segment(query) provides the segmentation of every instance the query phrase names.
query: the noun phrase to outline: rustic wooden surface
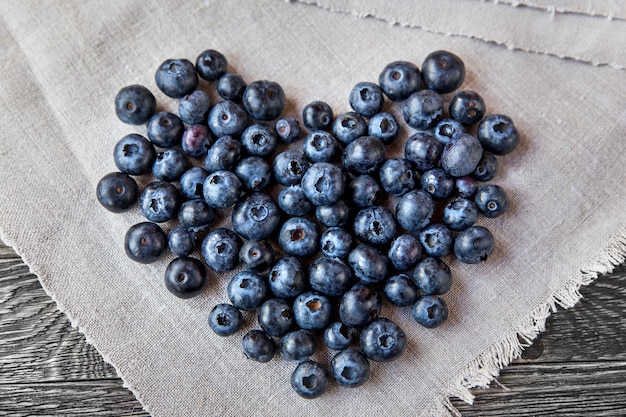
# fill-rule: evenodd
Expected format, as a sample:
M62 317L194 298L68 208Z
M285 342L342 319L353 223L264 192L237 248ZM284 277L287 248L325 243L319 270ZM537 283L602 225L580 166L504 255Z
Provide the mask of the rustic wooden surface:
M473 407L459 401L452 401L464 416L626 416L626 263L582 291L585 301L572 309L556 313L548 320L547 329L525 353L523 357L506 368L489 390L475 390L476 398ZM54 303L44 292L37 279L10 248L0 242L0 416L149 416L130 392L123 387L113 368L105 363L96 351L56 308Z

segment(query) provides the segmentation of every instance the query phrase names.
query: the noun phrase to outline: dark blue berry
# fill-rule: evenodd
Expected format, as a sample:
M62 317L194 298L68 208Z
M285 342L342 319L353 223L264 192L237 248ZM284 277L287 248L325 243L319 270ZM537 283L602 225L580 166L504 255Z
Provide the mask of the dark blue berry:
M390 113L382 112L374 115L369 119L368 126L368 135L378 138L385 144L391 144L398 136L400 128L395 117Z
M413 280L418 289L425 295L442 295L450 290L452 283L452 274L447 264L442 259L431 257L425 257L416 267L413 274Z
M327 205L317 206L315 211L316 217L323 225L330 227L343 226L347 224L350 219L350 209L344 200L341 199L331 205Z
M384 100L383 92L379 86L370 82L360 82L354 86L350 93L349 100L350 106L358 113L366 117L370 117L380 112L383 106Z
M208 320L209 325L216 334L220 336L229 336L238 332L243 325L243 318L241 312L231 304L222 303L216 305L210 312Z
M365 283L378 283L383 281L387 278L388 270L388 258L371 246L361 244L351 251L348 257L348 262L355 276Z
M283 299L273 298L264 302L259 308L257 312L257 320L260 327L270 336L279 337L286 335L289 331L294 321L293 312L291 307Z
M444 208L443 217L443 221L451 230L458 231L463 230L473 225L476 221L478 217L478 210L476 205L473 201L460 197L458 197L452 201Z
M405 102L403 108L403 117L405 121L410 127L421 130L426 130L434 127L439 120L443 117L443 98L436 92L430 89L414 92Z
M219 78L216 88L219 95L225 100L240 100L243 96L243 94L247 85L243 78L239 74L231 73L226 73Z
M160 112L153 115L150 119L147 126L147 135L149 140L156 146L164 148L169 148L181 143L181 139L184 131L184 125L181 119L175 114L167 112Z
M293 362L298 362L307 361L310 356L314 354L317 345L314 333L305 329L299 329L284 335L281 339L279 349L282 357L286 360Z
M429 224L434 211L434 203L430 194L421 190L413 190L402 197L396 208L396 219L401 226L408 231L413 232L419 231Z
M237 164L234 171L236 175L240 180L245 189L252 191L262 191L272 184L272 174L270 164L259 156L248 156L248 157L241 159Z
M268 195L260 193L251 193L248 197L236 204L232 212L232 225L235 231L247 239L268 239L278 226L280 222L280 215L278 207L272 198Z
M423 80L427 87L442 94L449 93L459 88L463 83L465 76L465 67L463 61L457 56L451 52L438 50L431 53L426 57L421 67Z
M238 235L230 230L225 228L217 228L209 233L204 239L201 246L202 255L208 267L216 272L232 271L238 264L239 260L239 253L242 242Z
M223 54L215 50L210 49L202 52L196 59L196 66L198 74L200 77L208 81L213 81L217 80L225 74L228 66L227 60Z
M405 61L395 61L385 66L379 77L378 83L386 95L393 101L400 101L406 99L413 93L421 89L422 85L421 73L415 64Z
M275 124L275 130L279 138L285 143L292 143L296 141L300 138L301 134L301 128L299 123L295 117L290 116L286 117L282 117L277 120Z
M211 104L211 100L207 93L201 90L196 90L180 99L179 105L179 115L183 122L188 125L204 123L206 122Z
M343 166L350 172L356 174L369 174L374 172L383 164L386 154L385 145L377 138L370 136L362 136L349 143L345 149L342 158Z
M195 158L199 158L207 155L208 149L212 146L213 140L209 130L206 125L198 124L188 125L183 134L181 141L181 146L182 150L185 154Z
M329 381L328 373L321 365L313 361L307 361L299 364L293 372L290 380L292 387L297 394L306 399L311 399L319 397L326 391Z
M140 175L149 173L156 158L156 152L153 145L143 136L136 134L129 134L120 139L115 146L114 151L114 161L120 172L132 175Z
M247 125L248 119L247 113L240 105L233 101L229 100L225 100L215 104L210 110L207 123L212 133L217 137L229 135L238 136L244 131Z
M199 199L191 200L183 202L179 209L178 216L180 224L187 227L196 232L205 230L214 222L216 215L215 210L211 207L203 200Z
M161 64L157 70L155 76L155 80L158 88L166 95L173 98L181 98L195 90L198 84L198 79L195 66L189 60L185 59L168 59Z
M320 249L323 255L327 257L331 257L345 259L350 252L352 245L352 236L344 229L340 227L330 227L323 232L320 239Z
M424 173L421 179L421 186L422 190L430 194L435 199L444 199L449 197L454 190L455 180L453 177L440 168L434 168L424 172Z
M342 323L350 327L361 328L378 318L382 309L382 298L379 292L373 286L362 283L358 283L343 294L340 304L339 311L340 318Z
M373 206L362 209L355 217L353 228L355 235L362 241L374 245L384 245L390 242L396 234L397 228L397 224L394 216L385 206Z
M474 201L482 214L490 218L494 218L503 214L508 210L509 204L509 200L505 190L501 186L494 184L487 184L482 186L477 190Z
M241 142L231 136L222 136L217 139L208 151L205 161L205 167L209 173L221 170L231 170L239 160L241 152Z
M267 241L259 239L249 239L241 247L239 255L240 262L244 268L256 272L262 272L270 268L274 264L275 258L274 250L270 244Z
M313 205L307 198L300 184L298 184L283 188L279 194L277 201L278 205L283 212L290 216L301 217L306 215L313 209Z
M428 226L421 231L419 235L419 239L423 247L426 254L437 257L445 256L451 252L454 241L454 237L451 230L442 224L435 223Z
M360 332L360 345L363 352L369 359L379 362L389 362L397 359L403 354L406 348L407 340L405 333L396 323L389 319L385 318L379 318L371 323Z
M248 359L263 363L269 362L274 357L276 350L276 345L273 339L263 331L258 329L254 329L246 333L243 337L242 342L242 346L244 353Z
M498 161L495 155L487 151L484 151L481 158L472 174L474 178L480 181L484 182L489 181L495 177L498 171L499 165Z
M455 187L457 194L461 197L466 199L473 198L478 188L478 184L476 179L472 177L468 176L464 176L462 177L457 177L455 180Z
M520 137L518 132L513 122L508 116L497 114L491 114L482 119L477 128L477 136L484 149L497 155L504 155L512 152L519 143Z
M326 102L320 101L315 101L308 104L303 108L302 117L303 123L307 129L311 131L318 130L326 130L331 125L333 118L333 112L331 107Z
M179 180L181 193L188 199L201 199L204 197L203 190L204 183L209 174L206 170L200 167L194 166L183 173Z
M415 164L416 168L421 172L437 167L440 159L443 148L443 145L428 133L424 132L418 132L408 138L405 144L405 158Z
M457 177L465 176L470 174L474 171L480 160L483 153L482 147L479 141L472 135L465 133L460 133L454 139L444 146L440 162L443 169L450 175Z
M203 195L204 199L209 206L215 208L224 209L232 206L243 196L243 186L238 178L233 172L226 170L212 172L206 179L203 186Z
M367 135L368 131L368 127L367 123L359 113L353 112L346 112L337 116L332 125L332 130L333 134L343 145L347 145L358 137Z
M326 327L329 323L332 311L332 303L327 297L320 293L312 291L300 294L295 300L293 306L293 310L296 323L303 329L312 330L320 330Z
M405 306L412 305L417 300L418 294L417 288L411 279L406 274L402 274L398 275L394 275L386 280L384 288L384 293L389 302L396 306Z
M292 185L300 183L304 174L310 165L309 161L301 151L290 149L282 152L275 156L273 163L273 169L274 177L279 184L286 186Z
M426 295L419 298L412 307L412 316L416 322L427 328L435 328L445 322L448 316L448 309L446 303L441 297L434 295Z
M139 85L131 85L121 89L116 96L115 101L116 114L121 121L128 124L138 125L146 123L154 113L156 109L156 100L154 96L146 87Z
M187 161L183 153L176 149L167 149L158 153L152 168L153 175L159 180L171 182L179 180L182 175L187 169L188 166Z
M282 226L278 236L278 242L280 246L286 254L294 256L308 256L312 255L316 252L318 247L319 237L316 224L312 221L308 219L299 217L294 217L287 220Z
M479 263L486 260L494 251L495 245L493 234L487 228L480 226L471 226L458 234L455 240L454 247L454 252L457 259L462 262L472 264Z
M306 136L302 145L302 150L308 159L312 162L331 162L341 151L336 138L331 133L321 130L317 130L311 132Z
M189 257L179 257L171 261L166 270L165 275L165 286L172 294L179 298L186 299L192 298L198 295L204 288L206 284L206 271L204 265L197 259Z
M403 158L391 158L384 162L379 171L380 182L384 190L388 193L395 196L401 196L412 190L416 187L417 178L412 165L409 161Z
M323 257L316 260L311 266L309 270L309 280L311 287L315 290L332 297L341 296L352 284L352 274L349 267L339 259Z
M378 203L382 194L379 183L371 175L361 175L355 177L350 183L349 185L351 201L357 208L364 208L372 206Z
M141 222L130 227L125 236L125 252L132 260L140 263L147 264L155 262L163 253L167 247L167 237L161 228L157 224L150 222Z
M196 250L196 233L189 228L181 225L179 225L170 230L168 234L168 246L171 252L177 256L189 256Z
M263 302L267 296L268 290L266 282L264 278L250 271L244 271L238 273L231 278L227 288L228 296L234 306L242 310L253 310L258 308Z
M134 179L125 173L115 172L106 175L98 182L96 192L97 198L101 205L108 210L115 213L123 212L129 209L136 203L138 195L138 186Z
M139 199L139 209L142 215L152 222L164 222L173 218L177 215L182 199L176 187L170 183L161 181L157 181L146 185Z
M324 331L324 341L327 347L334 350L342 350L346 349L356 340L358 333L355 329L340 322L332 322Z
M370 371L370 365L365 355L359 351L354 349L346 349L336 354L331 361L331 374L335 380L339 385L352 388L363 385L369 377Z
M243 147L249 155L262 156L272 155L276 150L278 143L278 138L274 130L267 123L255 123L248 126L243 132L241 136L241 142Z
M304 175L302 181L302 188L309 200L315 205L330 205L335 203L343 196L345 188L345 178L341 168L329 163L323 162L317 162L310 166Z
M308 276L306 270L299 259L295 257L286 256L279 259L278 261L270 271L268 275L270 288L276 297L290 299L300 295L304 290L308 282Z
M449 112L451 117L464 125L472 125L478 122L484 115L486 111L486 106L482 97L474 91L468 90L463 91L458 91L452 99L449 105Z
M243 94L243 103L246 110L252 119L267 121L277 118L283 110L285 105L285 95L281 86L275 82L264 80L255 81L248 85Z
M417 237L410 234L402 234L393 240L388 251L388 259L396 270L403 271L409 270L415 266L421 257L422 253L421 245Z
M461 123L453 119L447 119L447 118L439 121L432 130L432 136L444 146L454 140L460 134L465 133L465 129Z

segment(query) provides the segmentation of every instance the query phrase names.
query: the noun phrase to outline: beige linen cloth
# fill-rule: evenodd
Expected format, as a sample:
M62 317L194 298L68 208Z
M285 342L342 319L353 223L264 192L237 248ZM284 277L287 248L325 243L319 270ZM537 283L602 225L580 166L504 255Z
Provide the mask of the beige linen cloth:
M0 237L19 252L62 310L114 368L153 416L264 415L454 415L448 399L452 395L471 402L470 387L486 386L505 364L521 354L521 341L531 341L543 328L546 317L558 306L571 307L579 300L578 288L623 261L626 250L626 23L625 2L549 1L494 2L473 0L289 2L281 1L109 1L5 1L0 4L0 43L3 53L0 75ZM167 293L162 276L171 254L148 267L130 261L123 252L125 230L142 219L136 209L124 214L107 213L94 198L97 180L115 169L112 157L113 144L130 132L145 134L145 127L126 126L116 118L112 99L121 87L139 82L154 91L161 109L176 111L176 103L156 90L153 72L165 58L194 58L208 47L223 51L232 67L248 81L270 79L281 83L288 98L286 114L298 115L308 102L324 99L338 113L350 110L347 98L354 83L375 80L385 64L398 59L420 63L430 51L446 48L463 57L468 72L463 88L481 92L491 112L511 115L523 137L516 151L500 159L501 170L494 182L506 188L511 200L510 211L500 218L479 220L494 232L497 247L491 259L480 265L465 265L448 258L456 281L446 297L451 313L448 321L438 329L426 330L412 321L409 310L385 306L382 314L400 323L408 335L408 351L394 363L372 365L371 379L360 389L347 389L333 384L322 398L307 401L294 394L288 382L294 365L279 358L263 365L246 359L241 352L240 337L219 338L207 327L207 314L216 303L227 301L225 286L232 274L210 274L210 286L196 299L180 300ZM400 155L408 129L389 151ZM314 358L327 366L330 354L322 349ZM254 327L254 314L246 314L246 330Z

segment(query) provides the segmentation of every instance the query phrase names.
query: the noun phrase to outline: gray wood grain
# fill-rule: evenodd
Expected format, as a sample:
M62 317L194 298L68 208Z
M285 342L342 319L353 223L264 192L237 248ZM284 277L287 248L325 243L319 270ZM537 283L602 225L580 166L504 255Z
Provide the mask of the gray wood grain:
M474 390L476 399L473 407L454 399L453 404L466 416L625 416L626 404L626 265L622 265L613 274L601 278L592 285L581 290L585 301L570 310L557 312L548 321L546 330L525 353L523 357L503 370L498 380L489 390ZM104 362L99 354L56 308L55 303L47 296L36 278L13 251L0 242L0 416L148 416L131 393L123 387L113 368Z

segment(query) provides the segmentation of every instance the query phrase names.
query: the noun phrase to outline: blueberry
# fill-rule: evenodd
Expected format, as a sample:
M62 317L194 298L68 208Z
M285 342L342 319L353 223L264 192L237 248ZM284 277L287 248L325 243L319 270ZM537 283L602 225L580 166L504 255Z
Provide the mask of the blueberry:
M478 210L476 205L473 201L460 197L458 197L452 201L444 208L443 217L443 221L451 230L458 231L463 230L473 225L476 221L478 217Z
M283 89L278 83L261 79L260 81L255 81L248 85L245 90L242 98L244 106L251 118L266 121L277 118L283 110L285 105L285 97Z
M292 143L296 141L300 138L301 134L301 128L299 123L295 117L290 116L286 117L282 117L277 120L275 124L275 130L279 138L285 143Z
M419 298L412 307L412 316L416 322L427 328L435 328L445 322L448 316L448 309L446 303L441 297L434 295L426 295Z
M240 262L244 268L258 273L266 270L274 264L275 258L274 250L270 244L267 241L259 239L249 239L241 247L239 255Z
M214 81L220 79L226 72L228 64L227 60L223 54L215 50L210 49L202 52L196 59L196 67L198 75L202 78L208 81Z
M243 96L243 94L247 85L243 78L239 74L231 73L226 73L219 78L216 88L219 95L225 100L240 100Z
M253 310L259 307L266 298L268 290L266 282L261 276L249 271L244 271L238 273L231 278L227 288L228 296L234 306L242 310Z
M173 254L180 257L184 256L188 256L192 254L196 248L196 235L194 231L187 227L180 225L170 230L168 234L168 246Z
M480 160L483 152L480 142L472 135L465 133L460 133L454 139L444 146L440 162L444 170L450 175L457 177L465 176L470 174L474 171Z
M458 91L452 99L449 105L449 112L452 118L458 121L464 125L472 125L478 122L484 115L486 111L486 106L482 97L474 91L468 90L463 91Z
M417 300L418 294L417 288L411 279L406 274L398 274L400 275L395 275L386 280L384 288L384 293L386 297L393 305L401 307L411 305Z
M207 124L212 133L217 137L229 135L237 136L241 134L244 130L246 128L248 119L247 114L241 106L235 102L230 100L225 100L215 104L209 112Z
M221 170L230 170L234 168L240 157L241 151L241 142L231 136L222 136L217 139L208 151L205 160L205 168L210 173Z
M349 253L348 262L355 276L365 283L378 283L383 281L387 278L388 268L388 258L371 246L360 244Z
M218 336L229 336L238 332L243 325L243 317L240 311L231 304L221 303L214 306L209 315L208 321L211 328Z
M275 156L273 163L273 169L274 177L279 184L286 186L292 185L300 183L304 175L310 164L304 154L298 150L291 149L282 152Z
M270 165L262 158L258 156L249 156L239 161L236 166L234 171L236 175L240 180L245 189L252 191L262 191L272 184L272 175Z
M327 205L317 206L315 213L319 222L328 227L345 226L350 219L350 209L344 200L341 199L331 205Z
M167 238L164 232L157 224L150 222L141 222L130 227L125 236L125 251L128 257L137 262L145 264L153 263L160 257L167 247Z
M300 184L296 184L282 189L277 200L278 205L283 212L290 216L301 217L309 213L313 207L312 203L308 200Z
M396 323L389 319L385 318L379 318L371 323L360 332L360 345L363 352L369 359L379 362L389 362L397 359L403 354L406 348L407 340L405 333Z
M351 107L358 113L366 117L370 117L380 112L383 106L384 100L383 92L379 86L370 82L360 82L353 87L349 96L349 102Z
M348 112L338 115L337 118L333 121L332 128L333 135L343 144L347 145L358 137L367 135L368 131L368 127L367 123L359 113L353 112Z
M322 395L328 387L329 379L327 371L319 364L313 361L307 361L299 364L291 375L291 385L295 392L302 397L308 399L316 398Z
M201 199L204 197L203 190L204 183L209 174L206 170L200 167L194 166L183 173L179 181L182 194L188 199Z
M118 92L115 98L115 102L116 114L121 121L128 124L138 125L146 123L154 113L156 109L156 100L154 96L146 87L139 85L132 85L123 88Z
M242 342L242 346L244 353L248 359L263 363L269 362L274 357L276 350L276 345L273 339L263 331L258 329L254 329L246 333L243 337Z
M426 227L420 232L419 239L426 253L431 256L439 257L447 255L451 252L454 241L454 237L451 230L442 224L434 223Z
M373 206L362 209L355 217L353 228L355 235L362 241L372 245L384 245L390 242L396 234L397 228L397 224L394 216L385 206Z
M251 193L248 197L236 204L232 212L232 225L235 231L247 239L268 239L278 226L280 222L280 215L278 207L272 198L268 195L260 193Z
M455 180L453 177L440 168L433 168L424 173L421 179L421 189L429 193L434 199L444 199L449 197L454 190Z
M308 256L312 255L317 251L319 236L316 224L312 221L308 219L299 217L293 217L286 221L281 228L278 238L278 242L280 246L286 254L294 256Z
M337 140L331 133L321 130L317 130L309 133L305 138L302 146L302 150L310 162L331 162L335 157L341 151Z
M117 213L123 212L129 209L136 203L138 195L138 186L134 179L125 173L115 172L106 175L98 182L96 192L98 200L103 207L112 212Z
M487 259L493 253L495 245L493 236L487 228L480 226L472 226L459 233L455 240L454 249L455 255L459 261L471 264L479 263Z
M273 298L264 302L259 308L257 312L257 320L261 329L271 336L278 337L286 335L292 326L294 320L292 308L282 299Z
M160 112L153 115L148 122L147 127L147 135L149 140L156 146L164 148L169 148L179 144L181 140L184 129L183 121L175 114L167 112Z
M431 53L426 57L422 65L422 77L427 87L442 94L451 92L459 88L463 83L465 76L465 67L463 61L457 56L451 52L438 50Z
M289 299L300 295L304 290L308 282L307 273L299 258L286 256L279 259L270 271L268 275L270 288L276 297Z
M408 231L413 232L419 231L429 224L434 211L434 203L430 194L421 190L413 190L402 197L396 208L396 219L401 226Z
M182 199L176 187L170 183L161 181L157 181L146 185L139 199L139 207L141 214L149 220L155 222L164 222L171 219L176 216Z
M323 162L318 162L311 165L304 175L302 181L302 187L308 199L315 205L327 205L334 204L343 196L345 188L345 178L341 168L329 163Z
M358 333L355 329L340 322L332 322L324 331L324 341L327 347L334 350L342 350L346 349L356 340Z
M140 175L149 173L156 158L156 152L152 144L143 136L136 134L129 134L120 139L115 146L114 151L114 160L117 167L121 172L131 175Z
M418 132L408 138L405 144L405 158L409 161L413 162L418 170L422 172L437 167L440 159L443 148L443 145L428 133L424 132Z
M352 284L352 274L349 267L339 259L323 257L316 260L311 266L309 270L309 281L312 288L317 291L325 294L331 297L341 296Z
M480 181L484 182L489 181L495 177L498 171L499 166L498 161L495 155L488 151L484 151L481 158L478 163L475 169L472 173L473 177Z
M333 119L333 112L331 107L326 102L320 101L315 101L308 104L303 108L302 117L303 123L307 129L312 131L317 130L325 130L329 128Z
M181 144L182 151L187 155L195 158L199 158L207 155L208 150L211 146L213 142L213 139L207 126L200 124L192 124L187 127L182 135Z
M383 164L386 154L385 145L377 138L370 136L362 136L349 143L344 150L342 161L345 168L352 173L357 174L369 174L374 172Z
M392 241L388 254L388 259L396 270L403 271L409 270L415 266L421 257L422 253L421 245L418 238L410 234L402 234Z
M509 200L505 191L501 186L494 184L488 184L480 187L477 191L475 197L475 203L482 214L490 218L494 218L503 214L508 210L509 204Z
M461 123L453 119L442 119L436 124L432 130L432 136L444 146L451 142L452 140L456 139L457 135L465 133L465 129Z
M293 362L300 362L307 361L311 355L313 355L316 349L316 341L315 336L311 331L304 329L298 329L283 336L280 342L279 349L282 357L286 360Z
M216 272L232 271L238 264L239 260L239 253L242 242L238 235L229 229L223 228L217 228L210 232L204 239L201 246L202 255L208 267Z
M375 137L382 141L385 144L391 144L398 136L400 129L396 119L391 113L383 112L374 115L369 119L368 126L368 135Z
M482 119L477 128L477 136L484 149L497 155L504 155L513 151L518 144L520 139L519 134L513 122L508 116L497 114L491 114Z
M468 176L464 176L462 177L457 177L455 180L455 188L457 193L460 197L468 199L473 198L478 188L478 184L476 179L472 177Z
M184 299L188 299L197 296L204 288L206 284L206 273L204 265L197 259L189 257L179 257L171 261L166 270L165 275L165 286L174 296Z
M183 122L189 125L202 123L206 122L211 104L211 100L207 93L201 90L196 90L180 99L179 106L179 115Z
M365 355L359 351L354 349L346 349L336 354L331 361L331 374L335 380L339 385L352 388L363 385L367 380L370 373L370 365Z
M173 98L181 98L195 90L198 84L198 79L195 66L189 60L185 59L168 59L161 64L157 70L155 76L155 80L158 88L166 95Z
M320 330L326 327L330 320L332 309L332 303L327 297L320 293L314 292L305 292L296 297L293 306L293 310L296 323L303 329L312 330Z
M196 232L205 230L214 222L216 215L215 210L208 205L204 200L197 199L193 200L189 200L182 203L178 212L178 218L181 225L185 226Z
M413 93L420 90L422 87L421 73L415 64L405 61L395 61L385 66L379 77L378 83L386 95L393 101L400 101L406 99Z
M363 283L356 283L353 287L346 291L342 297L339 308L339 314L342 323L349 327L360 328L375 320L380 315L382 308L382 299L380 293L373 286Z
M345 259L350 252L352 245L352 236L345 229L338 227L330 227L323 232L320 239L320 249L323 255L327 257L331 257Z
M442 295L450 290L452 283L452 274L447 264L441 259L433 257L425 257L416 267L413 273L413 280L418 289L425 295Z
M413 93L405 102L403 108L403 117L405 121L410 127L421 130L425 130L434 127L439 120L443 117L443 98L435 91L428 89Z
M241 141L243 148L247 151L249 155L264 156L272 155L276 150L278 142L278 138L274 130L267 123L255 123L248 126L243 132L241 136Z
M382 192L378 183L372 176L368 175L355 176L349 185L350 193L352 203L358 208L363 208L370 207L376 204L380 201Z
M390 194L399 197L414 189L416 185L416 176L413 170L412 164L407 160L403 158L391 158L384 162L379 171L380 182L384 190Z
M157 153L155 161L152 167L152 173L158 180L171 182L179 180L183 173L186 171L188 166L187 161L183 153L176 149L167 149L158 153Z
M230 207L236 203L243 196L243 186L238 178L233 172L226 170L212 172L206 179L203 186L203 195L204 199L209 206L214 208L223 209Z

